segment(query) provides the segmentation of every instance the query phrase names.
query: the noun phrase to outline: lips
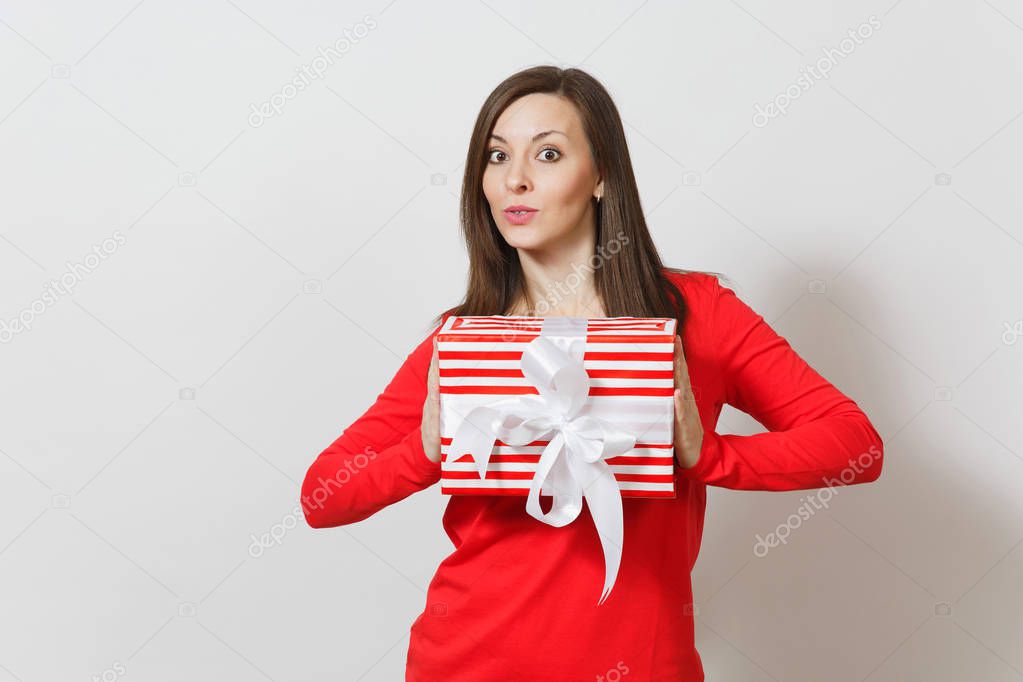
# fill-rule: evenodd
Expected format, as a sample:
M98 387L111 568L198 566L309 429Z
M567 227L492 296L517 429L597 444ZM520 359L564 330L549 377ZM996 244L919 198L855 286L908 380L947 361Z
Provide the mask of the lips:
M503 212L506 218L511 224L520 225L528 223L538 210L527 206L516 205L507 207Z

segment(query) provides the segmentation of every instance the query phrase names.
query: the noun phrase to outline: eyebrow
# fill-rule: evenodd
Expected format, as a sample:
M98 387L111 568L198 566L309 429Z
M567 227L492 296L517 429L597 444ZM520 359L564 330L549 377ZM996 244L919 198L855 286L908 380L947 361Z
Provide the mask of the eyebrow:
M534 142L548 135L553 134L560 134L568 138L567 134L559 130L548 130L538 133L533 136L531 141ZM499 141L507 144L507 140L500 136L492 133L489 137L499 140Z

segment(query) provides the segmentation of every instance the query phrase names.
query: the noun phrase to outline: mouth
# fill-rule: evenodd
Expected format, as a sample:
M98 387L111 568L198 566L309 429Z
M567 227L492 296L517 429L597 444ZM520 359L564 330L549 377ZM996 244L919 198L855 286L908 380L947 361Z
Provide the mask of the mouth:
M518 225L522 225L531 221L537 210L532 208L517 206L512 206L503 211L504 215L511 224Z

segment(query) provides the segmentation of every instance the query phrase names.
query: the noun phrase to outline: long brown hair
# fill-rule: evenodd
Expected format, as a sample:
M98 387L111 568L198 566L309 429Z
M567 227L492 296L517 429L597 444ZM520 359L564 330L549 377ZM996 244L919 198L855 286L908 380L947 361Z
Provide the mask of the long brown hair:
M497 86L482 105L469 142L461 191L460 221L469 256L467 291L461 303L436 317L434 323L450 315L505 315L515 303L526 297L525 281L516 249L505 242L496 225L481 184L488 160L487 146L496 121L507 106L524 95L547 92L567 99L577 107L597 170L605 183L601 200L595 203L597 266L591 262L595 287L609 317L627 316L677 318L680 331L688 311L681 290L666 276L666 272L681 274L693 271L664 267L652 240L644 217L620 115L608 92L594 77L580 69L542 65L516 72Z

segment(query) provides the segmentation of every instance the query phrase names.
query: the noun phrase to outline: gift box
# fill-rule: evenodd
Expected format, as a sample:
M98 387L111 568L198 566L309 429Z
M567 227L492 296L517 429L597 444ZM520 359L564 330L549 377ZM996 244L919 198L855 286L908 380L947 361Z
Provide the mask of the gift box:
M674 497L673 415L675 318L608 318L497 316L453 316L446 319L437 336L441 415L441 493L455 495L526 495L526 511L535 518L557 528L575 521L586 501L605 557L605 581L598 605L605 601L615 582L623 550L623 497ZM538 500L542 494L554 497L549 511L544 513Z
M636 443L626 451L606 459L623 497L675 497L673 437L673 357L676 320L672 318L542 318L518 316L449 317L437 334L441 409L441 490L442 494L527 495L542 453L552 439L546 434L526 444L511 445L497 437L490 453L477 452L451 457L450 447L458 430L474 410L505 398L505 407L517 396L539 396L541 390L525 376L521 365L524 351L541 333L563 349L570 350L575 343L589 386L579 414L593 417L636 437ZM485 477L480 476L477 455L488 455ZM549 478L543 482L540 495L553 495L552 482Z

